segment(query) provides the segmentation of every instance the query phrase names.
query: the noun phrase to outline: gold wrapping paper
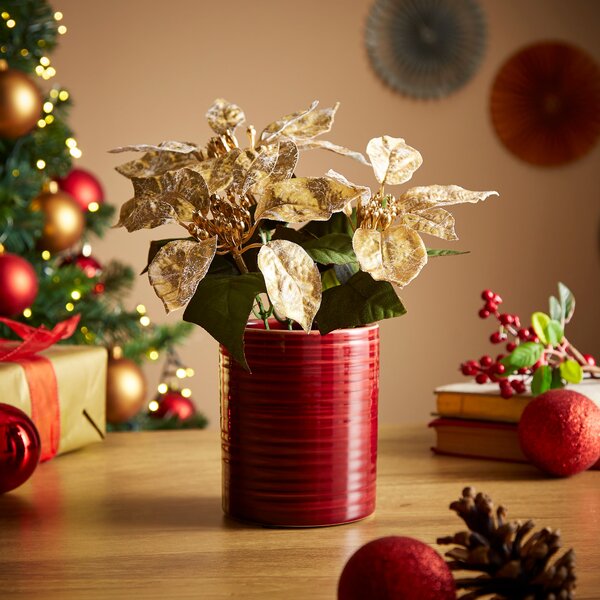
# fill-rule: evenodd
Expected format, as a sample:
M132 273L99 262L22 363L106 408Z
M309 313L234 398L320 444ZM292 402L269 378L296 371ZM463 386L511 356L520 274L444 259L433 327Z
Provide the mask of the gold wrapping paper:
M50 359L55 370L58 386L60 414L60 440L58 454L62 454L102 440L106 432L105 419L107 352L103 347L80 346L60 346L53 347L39 354ZM31 401L24 369L18 363L0 362L0 402L16 406L31 416Z

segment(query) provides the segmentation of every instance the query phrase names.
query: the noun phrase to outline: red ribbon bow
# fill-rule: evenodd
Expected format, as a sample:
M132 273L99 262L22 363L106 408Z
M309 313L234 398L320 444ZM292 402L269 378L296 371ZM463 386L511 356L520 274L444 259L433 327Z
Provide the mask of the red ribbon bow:
M22 339L21 343L0 338L0 362L14 362L20 364L24 369L30 393L31 407L31 418L39 430L41 441L41 461L48 460L57 454L60 438L60 417L57 380L52 364L48 358L38 355L38 353L50 347L60 340L66 339L74 334L81 316L76 315L60 323L50 330L42 326L37 328L0 316L0 320Z

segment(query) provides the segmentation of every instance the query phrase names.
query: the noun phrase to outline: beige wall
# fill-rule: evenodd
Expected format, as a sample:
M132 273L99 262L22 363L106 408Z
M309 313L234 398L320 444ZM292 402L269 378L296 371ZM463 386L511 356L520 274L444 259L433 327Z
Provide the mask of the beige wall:
M371 0L241 1L146 0L56 1L55 8L62 10L69 30L54 58L59 81L70 90L76 103L71 120L84 155L79 164L96 172L106 187L108 202L118 205L129 198L130 185L112 169L124 157L107 154L105 150L122 144L159 142L168 139L203 141L210 134L202 116L214 97L222 96L241 105L257 128L285 113L307 106L315 98L328 105L339 99L342 103L332 140L362 150L369 138L386 133L404 138L423 153L424 164L413 180L415 184L456 183L472 189L497 189L502 196L479 206L456 207L458 248L472 250L469 256L435 260L402 295L410 314L382 324L381 421L425 420L433 405L432 388L460 378L456 368L461 361L491 351L486 340L490 326L477 318L480 290L488 286L505 296L507 309L525 315L544 306L559 279L571 286L579 303L570 336L583 350L600 354L598 311L600 294L598 237L600 221L599 167L600 147L573 165L550 170L531 167L510 156L495 138L488 116L488 95L494 75L505 58L519 47L534 40L557 38L575 42L599 59L600 43L597 31L600 3L594 0L481 0L489 23L489 45L481 68L467 87L445 100L433 102L413 101L386 90L370 69L363 46L363 26ZM185 360L196 369L193 390L198 405L218 427L217 345L208 335L198 329L183 352ZM168 236L168 230L130 234L118 229L93 246L99 259L120 258L142 269L149 239ZM356 182L374 183L368 169L325 153L304 156L303 173L320 174L332 166ZM176 320L179 313L166 318L145 277L139 279L130 303L145 302L155 320ZM146 369L153 386L158 376L158 365ZM431 247L439 244L434 238L426 240Z

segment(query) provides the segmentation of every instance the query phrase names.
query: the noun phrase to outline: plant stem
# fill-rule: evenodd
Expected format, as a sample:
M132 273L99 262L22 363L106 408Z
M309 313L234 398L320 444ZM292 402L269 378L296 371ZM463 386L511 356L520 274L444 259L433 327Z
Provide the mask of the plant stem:
M256 295L256 301L259 307L259 312L260 316L263 321L266 330L269 330L270 328L268 321L268 319L271 315L273 311L272 306L268 310L264 308L260 295Z
M241 273L241 274L245 274L249 273L249 271L241 255L238 251L232 251L232 254L236 264Z

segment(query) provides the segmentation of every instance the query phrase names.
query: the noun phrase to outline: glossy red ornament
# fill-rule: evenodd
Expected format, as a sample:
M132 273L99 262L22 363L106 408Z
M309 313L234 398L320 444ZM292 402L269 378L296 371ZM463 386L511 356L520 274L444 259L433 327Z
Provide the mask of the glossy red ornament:
M153 418L169 418L176 416L180 421L184 421L190 418L197 412L193 401L189 398L183 397L179 391L171 390L158 396L155 400L158 404L157 409L149 411L149 416Z
M40 437L36 427L26 413L16 407L2 403L0 407L0 493L8 492L22 485L31 475L37 466L40 458L41 446Z
M589 468L600 459L600 410L593 401L581 394L567 389L554 389L546 392L531 401L525 409L520 420L518 430L521 448L526 457L535 465L548 474L561 477L573 475Z
M90 204L93 202L100 204L104 202L104 192L102 186L96 177L89 171L80 168L76 168L71 170L66 177L57 181L59 188L72 196L81 208L83 210L87 210Z
M8 253L4 253L0 255L0 316L14 316L30 306L34 301L38 291L38 279L34 269L28 261L19 256Z
M374 540L362 546L350 557L341 574L338 587L338 600L454 600L456 596L454 581L452 574L444 559L428 545L414 538L395 536L389 536Z
M92 256L86 256L80 253L79 255L68 257L62 262L62 265L75 264L83 271L88 278L93 278L100 275L102 271L102 265Z
M379 381L379 331L377 325L334 331L324 336L318 332L288 331L274 319L268 331L259 320L251 322L245 331L245 353L252 373L248 373L232 359L224 347L220 347L221 420L223 471L223 509L226 514L239 519L271 526L303 527L339 524L359 520L371 514L375 507L377 436L377 412Z

